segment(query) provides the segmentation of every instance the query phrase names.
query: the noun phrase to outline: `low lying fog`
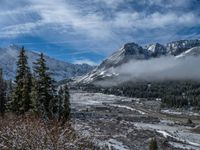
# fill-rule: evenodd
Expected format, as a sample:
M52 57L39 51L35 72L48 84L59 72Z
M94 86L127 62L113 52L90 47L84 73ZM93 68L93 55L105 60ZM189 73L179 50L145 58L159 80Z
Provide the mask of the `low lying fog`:
M148 60L138 61L131 61L123 65L111 70L120 75L117 78L108 80L103 82L99 82L96 84L100 84L104 86L115 85L124 82L129 81L144 80L148 81L163 80L184 80L182 79L191 80L199 80L200 78L200 57L191 57L193 56L185 58L165 57L157 58Z

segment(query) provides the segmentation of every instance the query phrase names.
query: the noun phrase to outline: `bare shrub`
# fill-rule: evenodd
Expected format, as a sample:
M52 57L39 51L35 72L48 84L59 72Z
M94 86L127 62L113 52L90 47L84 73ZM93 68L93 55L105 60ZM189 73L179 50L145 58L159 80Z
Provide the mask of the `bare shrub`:
M48 150L64 150L70 149L68 150L74 149L72 150L85 149L83 150L92 149L99 149L93 145L89 140L84 137L79 137L81 136L77 135L70 122L70 121L64 124L56 121L57 120L52 120L47 123L44 122L38 118L31 115L17 116L10 113L5 115L4 119L0 117L0 149L18 149L35 150L39 149Z

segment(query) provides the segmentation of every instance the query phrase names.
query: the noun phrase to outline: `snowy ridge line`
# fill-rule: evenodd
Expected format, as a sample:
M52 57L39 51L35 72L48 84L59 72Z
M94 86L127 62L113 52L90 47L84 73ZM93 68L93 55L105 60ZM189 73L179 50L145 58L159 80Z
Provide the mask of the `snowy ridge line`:
M93 83L99 83L99 81L104 80L108 78L114 78L118 79L122 74L123 76L123 70L122 72L118 72L119 67L128 63L129 62L135 62L147 60L164 57L169 57L178 60L188 57L200 56L200 39L195 39L193 40L183 40L175 41L168 43L164 45L157 43L149 45L143 47L134 42L130 43L127 43L121 48L115 52L101 63L98 67L91 72L84 76L83 76L75 81L78 83L82 83L86 84Z

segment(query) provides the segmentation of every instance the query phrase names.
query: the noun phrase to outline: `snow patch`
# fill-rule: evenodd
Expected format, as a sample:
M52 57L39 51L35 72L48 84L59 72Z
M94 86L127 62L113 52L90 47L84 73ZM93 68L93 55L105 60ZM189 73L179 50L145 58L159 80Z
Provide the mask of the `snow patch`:
M170 114L177 115L181 115L182 113L183 112L179 112L170 110L161 110L162 113Z
M170 137L175 139L181 143L179 144L186 145L184 144L197 147L196 148L196 149L200 149L200 134L193 133L189 132L187 128L183 126L170 126L162 124L152 124L140 123L136 123L133 125L139 129L148 130L152 130L157 132L163 135L165 138Z
M101 146L105 145L108 146L108 150L114 150L112 149L117 150L129 150L129 148L123 144L123 143L118 141L115 139L110 139L107 141L101 142L101 140L99 145Z
M127 106L123 105L111 104L109 105L115 107L123 108L133 111L135 111L143 115L146 114L146 113L140 110L138 110L134 108Z

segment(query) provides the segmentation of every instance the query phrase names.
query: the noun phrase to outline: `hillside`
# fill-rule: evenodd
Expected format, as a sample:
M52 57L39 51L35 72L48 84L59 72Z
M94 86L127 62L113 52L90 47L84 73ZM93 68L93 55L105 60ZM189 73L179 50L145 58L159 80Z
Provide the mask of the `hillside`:
M73 64L58 60L55 59L48 56L45 56L46 61L52 75L57 81L69 78L83 75L87 73L93 69L95 67L85 64L80 64L82 65L77 64ZM0 54L1 52L0 61L0 69L1 67L4 71L5 77L7 79L12 79L15 77L16 65L17 58L20 48L17 46L13 46L13 45L6 48L0 48ZM26 54L27 53L29 64L31 67L32 69L32 62L33 62L38 58L39 54L39 53L32 51L27 50Z

